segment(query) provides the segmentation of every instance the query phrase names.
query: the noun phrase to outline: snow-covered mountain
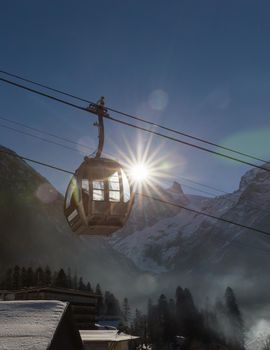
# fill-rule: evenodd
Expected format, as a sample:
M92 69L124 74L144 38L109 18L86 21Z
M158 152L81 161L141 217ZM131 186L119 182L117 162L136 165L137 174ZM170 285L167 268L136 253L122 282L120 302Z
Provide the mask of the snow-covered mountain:
M239 248L246 247L247 255L250 256L249 249L270 249L270 238L266 237L259 233L228 224L182 209L176 209L168 205L143 198L139 198L136 207L127 227L120 233L115 234L111 242L114 248L128 257L141 269L149 272L158 273L172 271L182 265L192 271L193 263L187 266L186 261L190 261L196 251L196 258L203 258L216 264L222 263L224 257L232 247L238 244ZM211 198L184 195L180 184L174 183L172 187L166 191L167 197L166 199L187 207L242 224L270 231L269 221L270 217L270 173L260 169L252 169L242 177L238 190L233 193ZM215 243L215 250L208 249ZM163 191L160 197L165 198ZM138 211L140 215L138 225ZM209 247L209 240L213 241ZM264 165L270 168L269 164ZM172 189L174 189L172 199Z
M270 311L268 268L270 260L270 237L259 233L153 200L141 196L137 197L129 220L124 229L116 233L110 238L77 237L70 231L63 214L63 198L48 182L25 162L11 155L0 152L0 226L1 234L0 261L3 271L8 266L16 264L23 265L49 264L54 268L61 267L69 267L91 281L99 282L119 295L145 301L146 296L156 295L162 292L173 293L177 285L189 286L198 299L204 300L205 296L214 297L222 293L227 285L231 285L241 298L243 308L260 310L262 314ZM242 178L238 190L233 193L211 198L184 194L180 184L175 182L171 187L166 189L159 187L149 195L158 198L242 224L270 232L270 172L259 169L249 170ZM263 165L270 169L270 163Z
M114 249L126 256L141 270L154 276L158 289L171 294L177 284L188 285L203 303L206 295L214 298L222 294L225 287L230 284L241 298L241 304L244 309L254 309L268 319L270 312L270 298L267 291L270 286L269 272L270 254L270 238L266 235L231 224L226 223L182 209L175 208L144 198L140 198L126 228L112 237L110 243ZM178 189L179 195L175 192L171 201L199 211L262 230L270 232L270 172L259 169L252 169L242 176L238 191L213 198L208 198L197 196L184 195L180 185L173 184L173 188ZM143 225L138 226L136 215L138 210L142 218ZM154 215L152 210L153 206L159 208L160 215ZM166 210L171 213L162 215L162 210ZM147 220L152 214L156 220ZM270 162L263 166L270 169ZM171 189L165 191L170 197Z

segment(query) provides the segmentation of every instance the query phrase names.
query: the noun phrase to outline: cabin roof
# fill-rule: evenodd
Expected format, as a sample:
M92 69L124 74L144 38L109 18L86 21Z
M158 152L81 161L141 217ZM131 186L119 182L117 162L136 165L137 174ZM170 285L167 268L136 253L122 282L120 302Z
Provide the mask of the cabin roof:
M68 303L57 301L0 301L0 341L2 349L16 350L19 349L23 350L30 349L43 350L48 348L53 338L58 325L68 305Z
M0 293L7 292L11 294L27 293L36 292L51 292L68 294L85 296L90 297L98 298L101 297L97 294L92 292L87 291L83 291L75 289L51 287L52 286L45 286L43 287L30 287L24 288L17 290L10 290L6 291L0 290Z
M121 332L119 335L117 330L81 330L80 333L83 342L116 342L132 340L134 339L138 339L140 337L129 335Z

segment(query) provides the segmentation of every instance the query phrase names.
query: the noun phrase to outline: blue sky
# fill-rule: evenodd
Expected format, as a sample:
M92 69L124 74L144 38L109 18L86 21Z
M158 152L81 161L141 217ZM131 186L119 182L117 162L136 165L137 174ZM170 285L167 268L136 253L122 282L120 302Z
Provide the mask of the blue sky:
M0 40L1 44L0 69L23 75L38 81L94 101L104 94L108 106L137 115L143 115L145 118L212 141L239 149L265 159L270 159L270 106L269 102L270 82L270 20L270 1L198 1L151 1L108 0L90 1L9 1L0 3ZM92 125L94 119L86 114L0 83L0 116L18 121L95 147L97 130ZM152 137L148 156L155 155L156 160L173 167L164 171L174 178L185 177L229 191L236 189L241 175L250 168L227 160L168 141ZM13 125L0 121L0 143L23 155L73 170L79 165L83 157L79 152L66 150L7 130L2 125ZM137 149L139 141L143 150L149 141L149 135L106 121L106 151L119 159L118 149L128 154L126 143L133 150ZM36 168L63 192L68 180L68 176L40 167Z

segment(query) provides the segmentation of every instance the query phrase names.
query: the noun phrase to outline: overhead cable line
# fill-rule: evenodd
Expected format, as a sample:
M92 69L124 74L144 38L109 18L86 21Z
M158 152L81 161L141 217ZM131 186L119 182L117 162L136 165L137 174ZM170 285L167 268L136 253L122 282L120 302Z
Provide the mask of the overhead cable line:
M32 137L44 142L55 145L59 146L66 149L71 150L78 153L83 153L88 154L87 152L78 150L78 149L70 147L54 141L35 135L21 130L16 129L12 127L1 124L0 125L1 128L5 128L11 131L14 131L21 134ZM197 188L193 186L188 185L184 183L180 184L185 187L193 190L199 192L213 196L210 198L215 199L217 195L215 193ZM253 205L247 204L248 207L257 209L264 212L268 213L270 212L266 210ZM228 198L224 198L224 201L234 203L234 201ZM197 182L198 185L204 186L204 185ZM186 182L189 179L185 179ZM2 119L1 116L0 119ZM229 194L228 191L227 194Z
M28 129L34 131L48 136L53 137L71 144L73 144L77 146L82 147L90 151L94 151L94 147L92 147L92 148L86 145L69 139L40 129L33 127L30 126L24 123L19 122L14 120L3 117L0 117L1 120L17 125Z
M225 191L212 186L205 184L202 183L197 181L191 180L185 177L179 176L179 178L184 179L182 180L187 181L194 184L202 186L207 188L224 194L227 194L230 193Z
M0 128L5 128L11 131L22 134L23 135L38 139L38 140L64 148L79 153L83 153L87 154L87 152L76 149L78 148L73 148L54 141L23 131L0 123ZM206 194L213 196L217 196L216 195L215 193L200 189L193 186L188 185L184 183L181 183L181 185L187 188ZM39 132L39 133L43 133L46 135L50 135L50 136L54 135L46 132L43 132L39 129L28 127L25 125L27 124L15 123L19 125L24 125L24 127L32 129ZM6 118L1 118L0 116L0 120L1 119L8 121L8 119ZM74 143L75 145L79 145L75 142ZM52 137L54 137L58 138L56 135ZM60 138L60 139L65 140L64 138ZM186 182L189 179L185 179ZM203 184L200 185L203 186Z
M117 119L108 115L102 116L107 119L121 124L127 126L149 133L181 144L201 150L216 155L244 164L263 170L270 172L270 169L250 162L227 155L222 153L205 148L173 137L148 129ZM0 80L6 83L17 87L36 94L42 96L46 97L50 99L61 103L85 112L92 113L86 108L80 106L68 101L59 98L45 93L28 87L6 79L0 77Z
M209 195L213 196L209 198L215 198L215 196L218 196L214 193L206 190L199 189L193 186L191 186L181 182L181 186L188 188L192 190L193 190Z
M51 168L51 169L66 173L72 175L74 175L74 172L58 167L50 164L39 161L23 156L16 154L18 153L13 152L3 149L0 148L0 153L5 153L14 157L17 158L21 159L25 161L28 161L35 164L41 165L45 167Z
M260 161L267 164L267 161L258 157L236 150L232 148L223 146L218 144L199 137L194 136L175 129L171 128L165 126L145 119L141 117L135 116L118 110L110 107L106 107L107 110L143 123L165 130L197 141L234 153L251 159ZM77 96L70 93L53 88L47 85L42 84L34 81L15 74L0 70L0 73L7 75L32 84L58 93L72 98L82 102L90 103L91 104L96 105L96 103L86 99Z
M62 144L42 137L20 130L1 124L0 125L1 128L5 128L11 131L14 131L23 135L32 137L47 143L56 145L66 149L71 150L78 153L83 153L87 154L87 152L78 150L78 149L67 146ZM216 199L217 195L215 193L197 188L193 186L188 185L184 183L181 183L182 186L193 190L199 192L213 196L209 198ZM255 205L247 204L248 207L260 210L269 214L269 211L266 210L259 207ZM228 198L224 198L224 201L234 203L234 201ZM204 184L201 184L197 182L198 185L204 186ZM189 180L185 178L185 182ZM0 119L2 119L1 116ZM227 194L229 194L228 191ZM256 204L255 201L254 204Z
M70 147L54 141L35 135L18 129L5 125L4 125L0 123L0 128L5 128L11 131L22 134L23 135L38 139L38 140L51 144L59 146L66 149L71 150L78 153L83 153L87 154L87 152L78 150L78 149ZM215 193L204 190L182 183L181 184L181 185L187 188L206 194L213 196L217 196L216 195ZM39 130L38 132L42 133L41 129L30 128L35 130ZM1 118L0 116L0 119L8 120L5 118ZM53 134L47 133L44 134L52 135ZM22 124L20 125L24 125L26 124ZM215 197L210 197L213 198Z
M172 206L201 215L220 221L237 226L242 228L260 233L265 235L270 236L270 232L265 231L260 229L242 224L220 217L210 214L208 214L202 211L194 209L172 202L164 200L160 198L150 196L142 193L137 192L134 194L150 199ZM40 165L59 171L69 174L74 175L74 172L58 167L26 157L22 156L19 155L14 152L9 151L4 149L0 149L0 153L5 153L23 160L31 162Z
M57 135L37 128L32 127L27 124L3 117L0 117L0 121L1 120L20 126L51 137L73 144L76 146L82 147L91 151L95 148L94 147L90 148L89 146L77 142ZM0 123L0 127L9 129L27 136L33 137L45 142L50 143L69 149L73 151L82 152L75 148L71 148L59 143L57 143L48 139L42 138L33 134L28 133L8 126L1 124ZM211 186L179 176L179 179L204 187L208 188L221 193L227 194L229 193L215 187ZM209 191L201 190L195 187L182 183L180 184L186 187L203 193L212 195L213 196L217 196L217 194ZM111 154L106 153L109 155Z
M90 147L84 144L65 138L44 130L36 128L24 123L19 122L15 120L0 116L0 120L2 120L28 129L60 140L73 144L76 146L82 147L90 151L91 151L95 148L94 147ZM209 185L201 183L202 182L195 181L182 176L179 176L176 180L182 179L183 180L191 183L197 185L225 194L226 194L230 193L225 191ZM192 187L183 183L181 183L182 185L195 190L216 196L217 194L212 192L200 190L194 187ZM36 137L36 135L25 133L17 129L14 129L17 132L19 132L32 137ZM12 128L8 127L4 125L0 125L1 127L5 127L11 129L12 131ZM43 141L50 142L50 140L46 139ZM107 154L111 156L113 156L112 155L108 153L104 153ZM58 144L56 145L62 146L62 144ZM72 150L76 150L75 148L71 148Z
M54 141L53 140L49 140L45 138L17 129L6 125L0 124L1 129L2 128L5 128L9 130L14 131L21 134L35 138L44 142L56 145L69 150L77 152L80 152L80 151L76 149L62 144ZM81 152L86 154L87 154L86 150Z

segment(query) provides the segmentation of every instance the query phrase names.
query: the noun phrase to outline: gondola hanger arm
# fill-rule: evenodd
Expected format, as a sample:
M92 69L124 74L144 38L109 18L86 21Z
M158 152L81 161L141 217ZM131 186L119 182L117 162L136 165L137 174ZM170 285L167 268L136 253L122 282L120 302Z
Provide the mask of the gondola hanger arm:
M99 159L101 155L103 150L104 144L104 139L105 135L104 130L104 124L103 117L108 117L109 115L106 108L105 107L105 103L104 98L102 95L101 97L97 102L96 104L90 104L87 108L88 111L98 116L98 121L93 124L99 128L98 136L99 140L98 147L95 157Z

